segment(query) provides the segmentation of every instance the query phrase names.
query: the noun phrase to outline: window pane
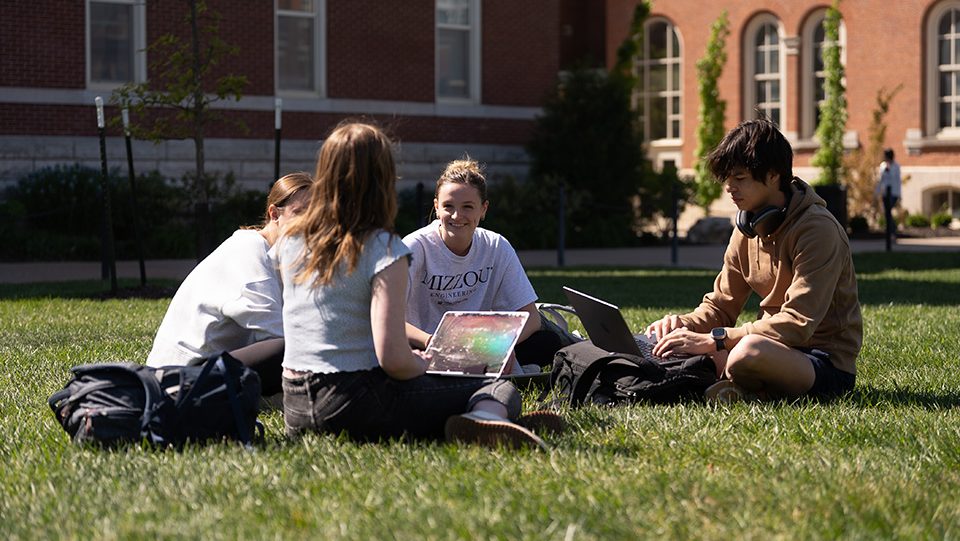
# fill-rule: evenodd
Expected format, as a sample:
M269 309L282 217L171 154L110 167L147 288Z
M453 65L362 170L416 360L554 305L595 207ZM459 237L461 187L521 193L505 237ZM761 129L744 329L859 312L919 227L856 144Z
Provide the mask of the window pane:
M814 48L813 54L814 56L814 71L823 71L824 69L823 50L822 43L818 43Z
M815 91L815 101L817 102L821 101L825 99L825 79L822 77L816 77L814 85Z
M650 68L650 84L647 91L654 92L660 92L666 90L666 65L652 65Z
M667 26L665 23L654 23L648 27L648 31L649 49L648 58L653 59L659 59L666 58L667 54L667 38L666 34Z
M769 118L772 122L778 126L780 125L780 108L774 108L769 111Z
M680 138L680 121L678 120L674 120L671 125L672 133L671 132L671 137L676 138Z
M277 7L279 10L296 11L300 11L310 13L314 12L313 0L278 0Z
M939 41L939 52L938 63L941 65L946 65L951 64L951 60L950 56L951 48L950 40L942 37Z
M680 115L680 98L676 96L671 98L671 114L676 115Z
M960 119L960 101L952 103L953 116L950 120L949 127L960 127L960 122L957 120Z
M671 57L678 58L680 57L680 48L678 35L675 28L671 27L672 45Z
M759 80L756 84L756 101L758 104L768 101L767 99L766 84Z
M661 139L666 138L667 116L666 112L667 102L666 98L656 98L650 100L650 136L651 140Z
M767 72L766 61L766 57L764 53L760 50L756 50L755 57L755 73L761 74Z
M769 55L770 71L769 73L779 73L779 49L777 48L770 51Z
M939 107L940 119L939 128L945 128L950 127L951 123L950 115L951 109L951 104L946 102L941 102Z
M941 97L948 96L952 94L952 82L954 78L953 73L949 72L941 72L940 77L939 96Z
M816 26L814 30L813 39L814 43L820 44L825 41L825 29L823 25L823 20L821 23Z
M469 0L437 0L437 22L440 24L462 25L464 26L469 25Z
M133 5L90 2L90 13L91 79L96 81L113 82L126 82L133 81L134 75Z
M314 78L314 22L313 18L295 17L286 17L280 16L278 20L278 56L279 88L286 90L300 90L311 91L315 89Z
M679 64L675 63L671 65L671 90L679 90L680 86L680 68Z
M770 84L770 101L775 102L780 102L780 86L779 81L772 81L768 84Z
M947 12L941 19L939 23L938 30L938 34L944 35L950 32L951 26L951 12Z
M438 95L446 97L469 97L469 46L468 42L469 32L457 30L439 29L437 46L438 50L437 68L438 72Z

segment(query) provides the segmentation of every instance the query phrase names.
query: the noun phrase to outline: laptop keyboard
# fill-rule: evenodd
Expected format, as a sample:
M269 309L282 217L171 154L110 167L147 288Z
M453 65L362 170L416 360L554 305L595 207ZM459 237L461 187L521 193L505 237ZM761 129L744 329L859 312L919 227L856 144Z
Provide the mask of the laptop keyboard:
M652 351L655 344L653 344L643 338L642 335L633 337L640 351L643 358L647 360L659 363L662 359L653 355Z

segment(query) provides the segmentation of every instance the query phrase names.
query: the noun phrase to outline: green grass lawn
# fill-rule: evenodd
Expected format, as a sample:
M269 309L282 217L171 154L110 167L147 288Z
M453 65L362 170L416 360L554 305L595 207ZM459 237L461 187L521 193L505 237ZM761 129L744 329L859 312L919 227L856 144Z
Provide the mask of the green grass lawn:
M311 436L295 443L284 440L280 412L263 414L267 440L251 453L229 443L188 448L180 452L135 446L112 451L76 447L56 422L45 400L68 380L70 366L97 361L144 360L168 299L96 300L101 283L0 287L0 539L259 539L264 538L465 539L960 539L960 254L948 254L865 254L856 257L866 332L855 393L834 403L641 406L600 409L590 407L568 413L572 430L551 440L552 452L509 452L436 443L357 444L334 437ZM561 302L560 286L567 284L621 304L635 329L666 312L682 312L696 304L712 284L713 272L693 270L568 269L529 272L543 301Z

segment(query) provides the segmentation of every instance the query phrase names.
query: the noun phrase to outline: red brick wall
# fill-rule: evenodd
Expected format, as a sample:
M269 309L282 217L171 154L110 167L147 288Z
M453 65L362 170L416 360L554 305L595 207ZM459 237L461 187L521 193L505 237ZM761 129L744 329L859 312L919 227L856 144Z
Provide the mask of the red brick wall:
M935 0L915 0L880 4L871 0L845 0L839 5L847 30L846 78L849 119L846 129L857 131L861 144L865 143L876 94L881 87L891 89L902 83L903 87L894 100L887 118L887 145L893 147L900 162L905 165L956 165L959 147L942 149L925 148L920 156L909 156L903 144L907 129L924 128L923 34L925 15ZM826 7L829 3L818 0L727 0L705 4L699 0L673 0L654 3L652 15L665 16L676 25L681 36L683 72L683 158L685 166L692 167L698 102L695 63L705 52L710 25L726 8L731 24L731 34L727 44L728 60L719 84L721 97L727 101L727 127L732 128L744 115L740 94L742 73L741 45L745 28L753 16L762 12L772 13L779 18L787 36L802 36L803 25L813 9ZM607 0L607 65L613 65L616 49L626 35L635 0ZM800 55L787 57L787 95L786 130L796 132L800 129L799 102L801 98L800 59ZM813 150L797 150L795 165L808 166Z
M327 3L327 95L331 98L344 98L430 102L434 101L434 41L435 25L434 4L433 0L409 0L402 2L385 2L381 0L358 0L342 1L332 0Z
M36 0L28 2L3 1L0 5L0 76L0 86L59 88L85 88L85 3L81 1Z
M503 0L484 1L482 8L482 100L484 104L538 106L555 81L559 67L559 7L556 0L526 0L522 2Z

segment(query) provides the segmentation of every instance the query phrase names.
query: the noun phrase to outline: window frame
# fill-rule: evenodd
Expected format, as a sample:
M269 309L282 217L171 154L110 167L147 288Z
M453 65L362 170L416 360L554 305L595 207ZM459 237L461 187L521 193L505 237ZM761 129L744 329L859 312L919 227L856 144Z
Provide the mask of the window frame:
M274 91L277 96L312 98L326 96L326 0L314 0L314 11L311 15L298 11L280 9L278 0L274 0L274 38L273 42L274 52ZM313 60L314 80L314 88L306 90L300 89L287 89L281 88L280 77L281 64L280 57L279 27L281 17L309 18L313 20L314 28Z
M482 54L481 47L482 43L481 26L482 17L480 0L467 0L468 5L469 21L467 25L453 25L439 22L439 9L438 2L442 0L436 0L433 5L434 13L434 95L437 103L460 104L481 104L481 80L482 72L481 68ZM439 36L441 29L452 30L459 30L468 32L467 42L469 47L467 72L469 79L467 87L467 97L441 95L440 88L440 57Z
M804 140L813 140L817 128L816 113L820 102L816 99L815 84L817 78L814 63L816 52L814 38L817 28L822 26L826 16L827 8L818 9L808 16L803 28L801 40L802 47L801 60L801 100L800 137ZM846 67L847 41L845 22L841 19L839 30L839 41L841 49L841 63Z
M683 40L680 31L672 21L663 17L651 17L644 25L642 50L635 60L634 70L640 81L638 88L633 94L633 101L635 108L639 106L641 123L644 139L650 146L673 146L682 144L684 123L683 84ZM666 137L654 139L651 135L650 102L652 98L666 98L667 104L665 132ZM665 57L661 59L650 59L650 27L662 24L666 26L667 46ZM655 65L665 65L665 90L649 91L650 68ZM677 88L673 88L672 68L675 64L678 73ZM675 97L679 103L677 113L671 113L671 102ZM676 120L677 128L675 134L672 126ZM673 51L675 40L677 50Z
M780 131L786 133L789 128L788 121L789 117L788 110L789 104L787 92L787 48L786 37L782 22L772 14L765 13L755 16L746 26L741 43L743 70L743 78L742 82L743 90L743 109L742 120L757 118L755 111L758 104L755 86L757 79L755 55L757 34L765 25L773 25L776 31L778 40L778 75L775 80L779 81L779 101L766 103L779 103L779 117L777 124Z
M925 101L925 124L923 133L936 139L944 139L953 140L960 139L960 121L957 127L940 128L940 105L939 78L940 74L939 51L939 24L942 17L946 15L952 10L960 11L960 0L945 0L934 5L928 14L924 29L925 51ZM960 89L952 95L960 97ZM960 67L953 72L960 74Z
M85 80L86 88L91 89L111 90L128 83L141 83L147 81L146 26L146 0L86 0L84 28L85 36ZM92 75L93 63L92 38L92 24L91 3L125 5L132 8L133 56L133 80L127 81L110 81L94 80Z

